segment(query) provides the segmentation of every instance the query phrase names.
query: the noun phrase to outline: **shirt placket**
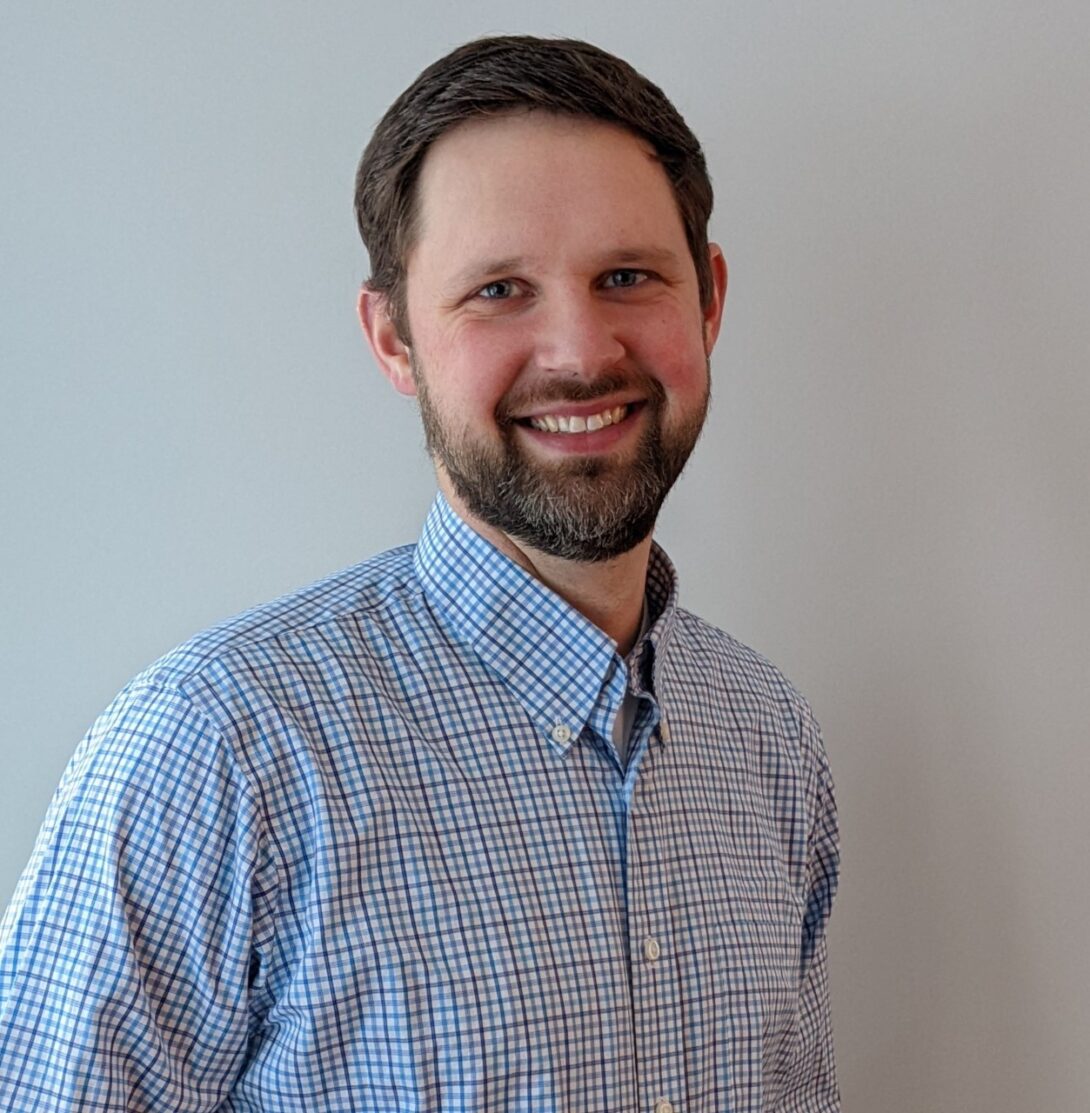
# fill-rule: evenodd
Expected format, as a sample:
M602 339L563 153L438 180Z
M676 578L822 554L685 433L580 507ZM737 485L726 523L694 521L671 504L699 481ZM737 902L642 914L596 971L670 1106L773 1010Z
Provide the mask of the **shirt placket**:
M636 1054L640 1113L684 1113L685 1086L682 1076L682 1000L674 942L667 871L671 841L669 809L660 798L656 771L664 759L663 744L666 727L653 701L642 708L633 742L635 750L625 783L627 802L627 903L633 1031Z

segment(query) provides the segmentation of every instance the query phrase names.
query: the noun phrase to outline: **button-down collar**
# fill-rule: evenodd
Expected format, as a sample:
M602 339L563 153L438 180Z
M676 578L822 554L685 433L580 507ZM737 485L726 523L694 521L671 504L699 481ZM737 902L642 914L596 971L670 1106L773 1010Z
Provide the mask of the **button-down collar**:
M415 555L415 565L428 600L486 665L504 681L534 721L539 736L563 755L588 725L601 736L608 736L610 723L623 697L627 671L611 639L578 611L468 526L439 494L426 521ZM646 588L652 629L629 657L633 664L632 691L654 690L674 621L676 582L673 567L661 549L653 545Z

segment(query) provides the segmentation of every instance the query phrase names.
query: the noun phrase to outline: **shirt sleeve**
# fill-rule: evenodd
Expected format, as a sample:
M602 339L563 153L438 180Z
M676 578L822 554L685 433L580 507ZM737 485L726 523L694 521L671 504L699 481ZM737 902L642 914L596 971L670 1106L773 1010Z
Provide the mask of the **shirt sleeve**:
M256 960L253 947L254 881L260 854L260 831L250 793L231 752L210 722L178 692L149 687L123 692L77 749L55 796L33 854L0 929L0 1105L1 1109L198 1111L214 1109L223 1101L244 1063L251 1032L250 991Z
M776 1106L778 1113L839 1113L841 1105L835 1069L828 980L826 930L838 882L839 866L839 831L832 782L817 726L811 720L810 727L819 763L814 821L811 828L807 869L808 892L801 951L801 988L799 1010L799 1046L793 1082L782 1105Z

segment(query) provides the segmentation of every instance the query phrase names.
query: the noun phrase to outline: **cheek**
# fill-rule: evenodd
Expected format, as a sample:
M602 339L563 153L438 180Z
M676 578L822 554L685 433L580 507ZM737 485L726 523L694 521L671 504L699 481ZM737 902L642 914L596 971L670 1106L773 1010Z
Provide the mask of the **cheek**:
M658 377L668 393L687 394L702 392L707 381L707 358L701 329L693 327L692 322L670 319L645 336L640 355L642 363Z
M527 361L525 347L514 334L501 329L478 327L476 322L441 336L419 337L418 353L426 369L430 392L448 411L462 413L468 418L490 415L518 378Z
M527 365L529 353L525 337L518 330L489 327L487 322L474 322L458 330L457 335L449 338L447 349L448 366L452 369L452 378L457 378L462 387L475 396L499 396L506 392Z

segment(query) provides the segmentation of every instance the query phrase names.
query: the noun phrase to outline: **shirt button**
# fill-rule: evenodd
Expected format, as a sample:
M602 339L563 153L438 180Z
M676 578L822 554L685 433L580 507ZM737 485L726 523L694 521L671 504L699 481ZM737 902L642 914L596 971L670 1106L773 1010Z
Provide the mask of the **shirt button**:
M661 717L659 724L659 731L660 739L664 742L669 742L670 738L670 732L665 717Z
M559 744L566 744L571 738L572 733L569 727L563 724L558 723L552 727L550 734L553 741Z
M662 1098L655 1102L654 1113L675 1113L675 1107L670 1101L664 1098Z
M644 955L649 962L656 962L660 956L661 952L659 943L652 937L647 937L644 942Z

